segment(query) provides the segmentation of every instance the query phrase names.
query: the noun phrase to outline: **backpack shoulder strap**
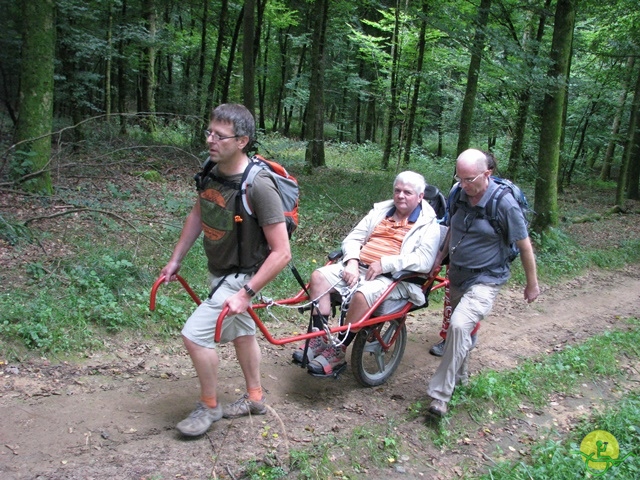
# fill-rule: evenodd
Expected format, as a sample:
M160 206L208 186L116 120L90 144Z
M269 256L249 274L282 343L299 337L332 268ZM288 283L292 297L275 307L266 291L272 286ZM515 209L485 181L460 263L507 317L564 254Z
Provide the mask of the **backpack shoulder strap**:
M250 159L249 164L245 170L241 181L240 194L242 205L249 214L249 215L253 216L253 212L248 193L249 187L253 185L255 178L261 169L265 169L265 165L261 163L259 157L257 160L255 156Z
M448 220L449 218L449 221L454 214L458 207L458 202L460 198L461 188L459 183L456 183L452 188L447 199Z
M500 223L498 217L498 206L500 202L505 195L510 194L513 196L512 190L507 185L499 183L497 188L492 194L486 205L485 210L488 220L498 235L506 236L506 230Z
M253 181L259 169L253 168L256 164L251 157L247 166L244 171L240 182L237 188L238 191L235 198L235 218L238 223L236 228L237 236L238 261L242 267L243 258L242 254L243 242L243 230L241 212L243 208L251 217L253 213L249 206L247 188Z
M194 175L194 179L196 184L196 189L199 191L203 190L206 179L209 175L215 164L209 156L202 167L201 171Z

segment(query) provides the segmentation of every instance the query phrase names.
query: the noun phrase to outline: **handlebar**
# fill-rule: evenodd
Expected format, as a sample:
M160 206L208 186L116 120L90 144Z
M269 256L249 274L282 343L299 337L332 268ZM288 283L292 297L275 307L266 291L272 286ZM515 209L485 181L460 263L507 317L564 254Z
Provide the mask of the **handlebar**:
M156 296L157 291L160 285L164 283L166 277L165 275L161 275L155 282L151 290L150 299L149 309L153 311L155 310ZM200 305L201 301L199 297L195 293L188 284L181 276L176 274L176 278L194 301L198 305Z

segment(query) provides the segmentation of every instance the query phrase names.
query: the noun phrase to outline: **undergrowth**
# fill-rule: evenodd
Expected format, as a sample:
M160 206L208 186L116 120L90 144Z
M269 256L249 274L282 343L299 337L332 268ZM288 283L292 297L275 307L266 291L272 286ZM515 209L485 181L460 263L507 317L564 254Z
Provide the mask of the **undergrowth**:
M640 356L640 319L630 319L628 328L599 334L583 343L538 359L528 360L515 368L501 372L489 371L473 376L469 386L456 389L450 405L454 412L435 424L429 423L420 428L419 437L442 451L458 448L459 439L469 435L467 422L463 421L464 411L470 412L474 418L473 429L480 425L490 425L497 420L520 415L517 410L524 404L539 408L546 406L552 393L571 394L579 383L623 376L620 360L637 360ZM308 448L290 450L289 464L275 466L253 462L246 467L249 478L276 478L286 470L286 478L309 479L334 478L360 478L371 474L371 470L389 471L403 455L410 457L415 444L397 433L397 425L424 417L426 404L417 402L409 406L405 419L390 420L385 424L369 424L339 433L316 438ZM580 455L580 442L589 432L600 429L612 433L619 443L621 454L640 454L640 393L633 390L621 399L592 415L585 414L568 436L552 431L541 430L537 441L529 447L523 460L497 462L487 473L480 476L466 472L463 478L472 478L509 480L595 478L586 473L584 461ZM639 478L640 462L630 457L628 462L614 468L606 478Z
M568 346L562 351L536 359L527 359L511 370L504 372L485 370L475 376L467 387L456 388L450 405L465 407L479 420L489 411L499 417L505 417L516 411L523 402L527 402L536 407L545 405L551 392L573 392L577 385L592 376L615 376L618 372L618 357L623 356L631 358L640 358L640 321L631 319L631 329L625 330L607 331L580 344Z
M574 393L581 384L601 378L615 378L623 373L619 366L621 359L640 359L640 319L629 319L627 328L602 333L591 338L580 344L567 346L564 350L538 358L527 359L514 368L502 371L484 370L471 378L468 386L460 386L455 389L449 406L457 412L467 411L478 424L501 418L507 418L516 414L523 408L539 409L547 405L552 394L568 395ZM451 445L454 440L460 437L465 426L449 416L437 425L431 437L435 445L441 447ZM426 406L413 404L409 409L409 416L414 418L424 413Z
M640 393L635 391L627 394L618 402L608 405L605 410L592 416L585 416L566 438L554 431L541 436L541 440L532 445L529 459L520 461L503 461L478 478L482 480L512 480L551 479L560 480L580 478L634 479L640 478L640 403ZM603 430L614 437L619 447L619 454L613 459L621 461L606 466L592 463L586 464L581 452L581 443L586 436L596 430Z
M18 254L31 251L20 264L20 270L3 272L12 288L0 286L0 340L7 359L18 358L31 352L46 354L77 353L100 348L100 335L128 331L140 335L166 337L176 334L194 305L177 284L159 288L156 312L148 311L149 291L161 268L167 261L195 197L191 178L197 158L191 154L187 160L148 156L144 150L115 151L111 163L101 156L103 181L93 181L91 168L70 172L90 181L75 184L74 188L57 186L55 197L30 200L43 206L48 215L59 204L78 210L74 216L60 216L43 224L38 221L26 224L4 211L0 219L0 239ZM306 281L314 269L326 262L326 254L340 246L341 240L374 203L391 197L394 171L380 171L381 150L374 144L326 143L327 166L305 174L304 144L274 135L262 140L260 151L282 162L299 181L301 188L300 225L292 241L293 263ZM628 241L615 250L602 251L580 248L559 229L536 240L541 281L554 281L591 267L618 268L630 262L640 261L640 241ZM416 151L408 168L422 172L428 181L446 192L451 184L453 161ZM185 259L180 272L202 298L207 294L207 273L201 245L197 242ZM285 298L300 288L290 270L286 269L262 292L269 298ZM43 240L53 241L66 252L61 256L33 255L33 249ZM524 277L519 261L514 263L514 281L523 283ZM185 145L194 140L183 131ZM179 134L171 143L180 144Z

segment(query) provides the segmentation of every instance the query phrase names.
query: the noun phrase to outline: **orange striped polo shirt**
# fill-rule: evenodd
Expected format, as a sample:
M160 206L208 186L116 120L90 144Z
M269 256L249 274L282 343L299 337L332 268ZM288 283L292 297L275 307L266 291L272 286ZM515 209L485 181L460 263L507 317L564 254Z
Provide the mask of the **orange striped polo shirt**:
M397 255L400 253L403 240L405 236L412 227L413 223L406 219L399 222L394 221L391 217L387 217L376 226L370 238L360 252L360 262L369 265L376 261L378 261L384 256Z

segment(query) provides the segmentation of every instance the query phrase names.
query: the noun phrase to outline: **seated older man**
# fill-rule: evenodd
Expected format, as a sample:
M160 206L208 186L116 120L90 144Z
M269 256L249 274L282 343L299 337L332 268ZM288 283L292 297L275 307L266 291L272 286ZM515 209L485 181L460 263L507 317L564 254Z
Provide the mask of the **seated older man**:
M393 199L375 204L373 208L346 237L342 244L343 257L340 262L322 267L312 273L310 287L311 297L317 302L313 314L314 328L322 329L328 320L331 309L330 293L335 291L352 296L346 316L346 323L357 322L393 281L387 275L403 270L428 273L432 268L440 241L440 229L433 208L423 199L426 183L422 175L408 170L397 175L393 185ZM308 368L311 373L319 375L331 375L335 369L345 364L346 348L355 337L354 333L340 334L341 346L329 345L325 336L310 339L308 350ZM409 301L417 305L424 304L425 298L420 286L406 282L400 282L384 301L392 304L390 311L396 311ZM302 362L305 348L301 347L293 353L294 361Z

